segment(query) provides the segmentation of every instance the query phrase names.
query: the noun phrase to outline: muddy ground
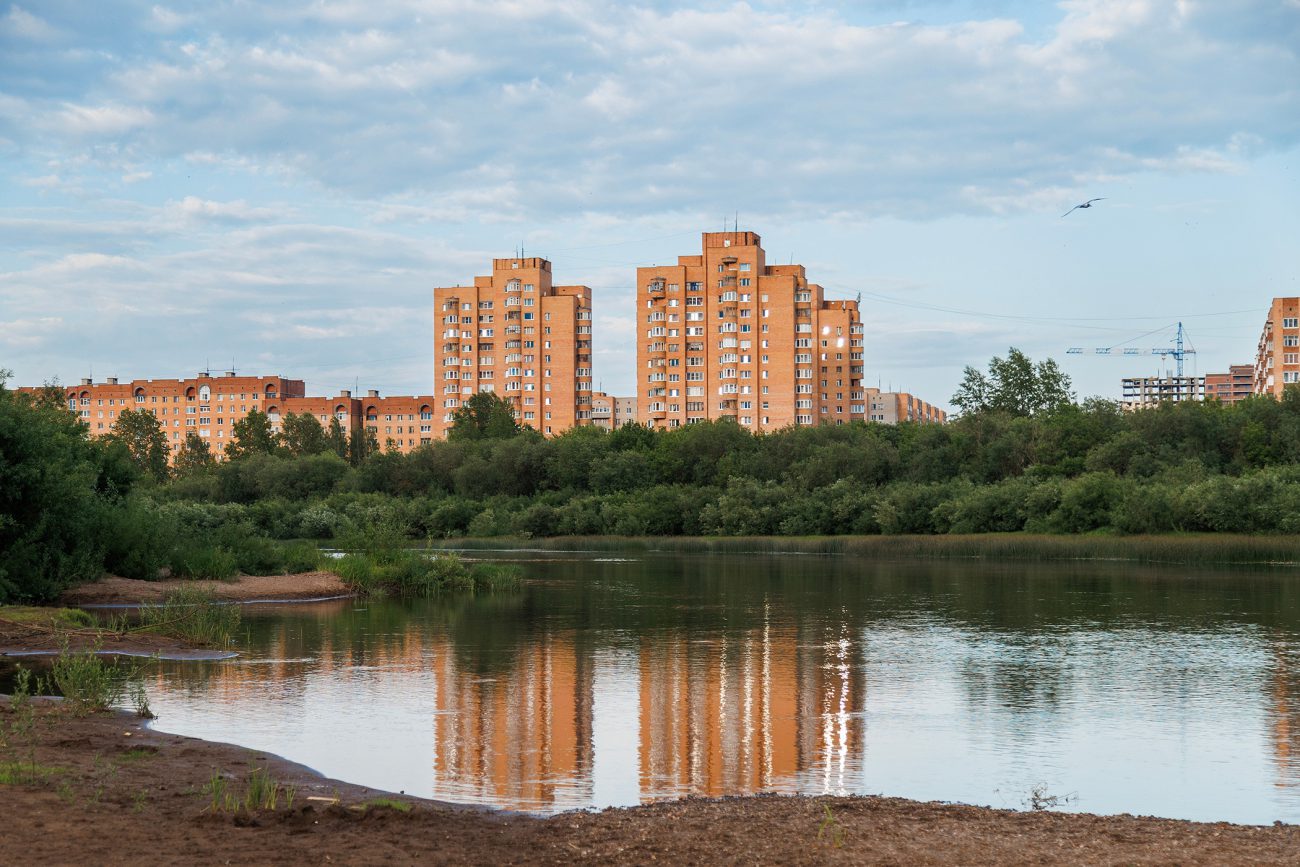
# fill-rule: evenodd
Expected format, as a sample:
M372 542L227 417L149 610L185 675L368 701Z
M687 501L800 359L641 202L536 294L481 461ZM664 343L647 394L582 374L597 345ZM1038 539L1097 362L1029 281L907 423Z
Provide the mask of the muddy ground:
M1300 861L1300 828L1293 826L1252 827L1139 818L1016 812L888 798L799 798L775 796L675 802L541 819L454 807L397 796L410 812L371 803L383 794L320 777L304 767L256 751L151 731L139 720L120 712L74 718L52 701L38 706L35 735L8 739L0 753L0 807L5 822L2 859L11 863L360 864L786 863L973 864L1294 864ZM278 781L297 788L290 807L282 795L275 811L216 810L206 789L216 773L238 794L254 768L265 768ZM16 717L6 701L0 698L0 732L9 731ZM40 780L20 779L34 757Z

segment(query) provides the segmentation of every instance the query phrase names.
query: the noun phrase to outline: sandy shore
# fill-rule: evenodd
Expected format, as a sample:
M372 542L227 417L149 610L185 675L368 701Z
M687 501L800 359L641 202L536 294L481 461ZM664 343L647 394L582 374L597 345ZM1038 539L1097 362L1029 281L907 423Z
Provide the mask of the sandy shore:
M258 576L241 576L232 581L195 581L187 580L145 581L112 576L108 576L96 582L75 587L65 592L60 599L61 604L71 606L104 605L127 605L159 601L171 590L183 587L204 589L219 599L236 602L320 599L351 595L347 587L337 576L327 572L316 571L286 575Z
M1293 864L1300 861L1300 827L1252 827L1139 818L1017 812L885 798L818 798L761 797L673 802L540 819L461 808L397 796L410 810L365 805L381 793L323 778L300 765L243 748L155 732L127 714L109 713L76 720L49 704L40 709L33 756L49 774L42 782L0 784L0 808L6 816L5 851L22 854L24 863L84 863L91 852L96 863L277 864L326 863L363 864L781 863L980 864ZM204 789L216 772L238 791L252 768L266 768L276 779L297 788L293 806L253 813L215 812ZM27 759L27 747L11 738L0 764ZM6 702L0 698L0 732L14 717Z

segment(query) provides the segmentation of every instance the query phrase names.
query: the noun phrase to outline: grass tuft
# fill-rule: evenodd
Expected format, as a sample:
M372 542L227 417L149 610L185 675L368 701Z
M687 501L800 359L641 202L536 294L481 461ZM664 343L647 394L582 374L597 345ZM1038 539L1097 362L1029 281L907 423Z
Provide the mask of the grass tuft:
M200 646L225 647L233 643L241 621L241 611L238 605L219 601L209 592L199 588L181 587L168 593L161 603L142 606L139 611L140 623L138 628L181 639Z

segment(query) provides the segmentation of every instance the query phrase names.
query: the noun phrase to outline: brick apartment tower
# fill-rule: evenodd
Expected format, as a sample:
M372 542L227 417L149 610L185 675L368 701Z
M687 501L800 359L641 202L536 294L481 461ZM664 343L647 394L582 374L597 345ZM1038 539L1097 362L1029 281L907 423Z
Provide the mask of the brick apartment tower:
M702 255L679 256L677 265L637 268L637 408L639 421L657 427L674 427L697 421L730 418L751 431L773 430L796 424L840 423L864 419L863 366L863 330L856 301L826 301L823 288L807 281L803 265L767 265L758 234L746 231L702 233Z
M435 288L435 384L438 406L434 414L435 435L444 436L459 405L478 391L492 391L513 403L519 421L549 435L590 422L591 394L591 289L586 286L552 286L552 264L544 258L493 259L492 275L475 277L473 286Z
M1258 343L1254 372L1253 392L1258 395L1271 394L1280 400L1284 387L1300 382L1300 297L1274 297Z

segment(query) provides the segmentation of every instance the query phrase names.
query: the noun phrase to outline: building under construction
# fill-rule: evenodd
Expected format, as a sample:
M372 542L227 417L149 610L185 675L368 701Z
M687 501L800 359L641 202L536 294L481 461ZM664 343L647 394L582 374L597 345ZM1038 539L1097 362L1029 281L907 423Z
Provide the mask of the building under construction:
M1163 402L1174 402L1199 401L1205 399L1205 376L1148 376L1146 377L1127 377L1122 380L1123 394L1121 405L1124 410L1128 411L1155 407Z

